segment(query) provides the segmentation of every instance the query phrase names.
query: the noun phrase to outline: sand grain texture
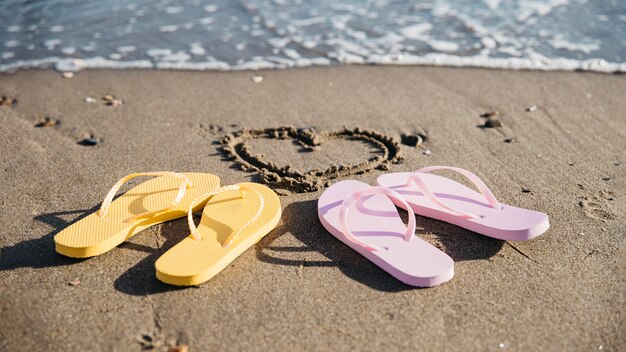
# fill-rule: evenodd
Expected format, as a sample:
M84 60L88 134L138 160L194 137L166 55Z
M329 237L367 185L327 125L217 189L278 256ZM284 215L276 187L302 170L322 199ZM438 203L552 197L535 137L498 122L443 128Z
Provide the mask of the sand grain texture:
M408 350L519 351L532 350L617 351L626 348L624 306L626 190L626 123L625 76L584 73L529 72L417 67L335 67L262 72L263 83L253 83L251 72L212 73L151 71L81 71L68 80L51 71L27 71L0 75L0 95L14 97L20 104L0 106L0 351L51 350L133 351L149 345L158 350L177 345L189 345L191 351L348 350ZM437 164L465 167L482 177L502 202L549 213L552 228L543 236L527 243L511 243L488 238L433 220L418 217L418 235L438 245L456 260L456 276L451 282L431 289L415 289L401 284L328 234L317 220L316 201L321 191L302 193L285 192L281 199L285 213L277 228L209 282L197 288L176 289L157 282L153 266L158 257L188 234L184 218L151 228L106 254L86 260L65 259L54 252L53 235L97 206L113 183L130 172L164 170L219 174L224 185L259 179L259 173L242 170L220 150L219 139L237 130L273 128L286 125L329 131L355 127L377 131L398 141L403 134L425 133L429 138L417 147L401 145L402 162L389 164L390 171L404 171ZM341 163L355 165L380 153L365 142L336 139L304 153L290 140L255 141L254 150L280 165L294 164L301 170L324 169ZM124 102L117 107L88 103L84 99L111 95ZM485 128L481 114L497 110L501 127ZM49 128L35 128L41 116L53 116L63 123ZM373 184L381 169L349 177ZM86 138L98 139L95 147L77 144Z

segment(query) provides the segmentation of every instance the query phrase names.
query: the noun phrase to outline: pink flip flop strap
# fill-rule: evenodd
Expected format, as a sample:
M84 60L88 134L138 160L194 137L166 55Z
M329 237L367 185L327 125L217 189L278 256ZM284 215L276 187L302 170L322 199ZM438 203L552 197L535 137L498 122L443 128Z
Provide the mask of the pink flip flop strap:
M456 209L446 204L430 190L420 176L420 173L426 173L438 170L450 170L461 174L473 182L490 206L496 209L502 209L502 205L497 200L490 190L481 179L471 172L462 168L442 166L429 166L415 171L409 178L406 185L409 185L412 181L424 195L430 200L445 209L458 213L463 216L474 219L481 217L475 214Z
M344 235L352 242L361 246L370 251L385 250L382 247L369 245L357 239L350 230L347 223L347 218L350 208L355 202L363 197L371 195L384 195L389 198L393 198L400 202L405 210L409 211L410 207L404 198L397 192L388 188L377 186L361 191L353 193L344 200L341 205L339 214L341 230ZM403 239L408 242L412 239L415 231L416 223L415 217L410 213L407 228Z

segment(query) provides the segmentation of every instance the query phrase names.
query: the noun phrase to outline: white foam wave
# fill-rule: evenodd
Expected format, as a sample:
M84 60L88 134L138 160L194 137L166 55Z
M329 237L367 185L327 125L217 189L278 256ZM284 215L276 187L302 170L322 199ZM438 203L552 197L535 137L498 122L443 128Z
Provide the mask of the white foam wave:
M66 55L72 55L76 52L76 48L74 47L66 47L61 49L61 52Z
M183 7L177 6L167 6L165 10L166 13L171 14L177 14L182 12L183 11Z
M541 1L535 2L521 2L520 5L522 9L521 13L518 15L517 20L521 22L525 21L531 17L536 16L544 16L550 13L555 8L569 4L569 0L552 0L545 2Z
M402 28L400 31L405 38L419 40L423 38L425 33L429 31L433 28L433 25L429 23L420 23L408 27Z
M499 7L500 1L501 0L484 0L484 2L491 10L495 10Z
M204 55L206 54L206 50L203 47L201 43L191 43L190 46L190 50L189 50L191 54L199 56Z
M568 41L561 37L556 37L548 42L556 49L563 49L571 51L579 51L583 52L587 54L594 51L598 50L600 47L600 42L597 41L592 43L573 43Z
M282 57L276 57L258 58L233 65L210 58L205 62L188 62L190 55L184 52L166 53L164 49L158 56L159 61L142 60L124 61L112 60L101 57L97 57L86 59L72 59L56 57L36 60L21 60L6 64L0 65L0 72L8 72L20 69L51 67L59 71L79 71L85 69L158 69L181 70L216 71L229 71L291 68L295 67L324 66L335 64L412 65L488 68L520 70L563 71L586 71L608 73L621 73L626 72L626 63L611 63L601 59L578 60L566 59L551 59L536 54L532 59L526 58L495 58L482 56L464 57L439 53L433 53L422 56L406 55L381 55L373 54L365 57L345 52L334 54L332 58L300 58L290 59Z
M165 26L160 26L159 29L160 32L176 32L179 28L179 26L177 25L163 25Z
M44 42L44 46L49 50L53 50L56 46L60 45L63 42L59 39L49 39Z
M198 1L188 4L164 1L157 4L121 5L110 10L120 18L119 24L109 28L101 13L90 13L90 8L80 9L80 0L68 0L77 4L75 16L89 14L84 21L72 22L51 14L41 20L13 21L11 16L0 14L0 21L6 24L0 31L6 38L0 45L0 72L32 67L51 67L61 70L79 70L85 68L117 68L132 67L164 69L227 70L300 67L313 65L358 64L461 66L543 70L584 70L602 72L626 72L624 30L615 24L624 23L626 5L610 4L587 6L587 0L525 0L515 1L489 0L472 1L458 0L423 1L418 4L388 0L377 0L364 3L354 0L340 2L315 2L297 7L281 6L286 0L247 0L238 4L205 5ZM575 19L575 23L568 22L565 18ZM88 59L75 61L76 56Z
M431 40L427 42L434 50L442 52L453 52L458 50L460 46L456 43L448 41Z
M133 52L136 50L136 46L132 45L129 45L125 46L121 46L117 48L117 51L121 53L128 53Z

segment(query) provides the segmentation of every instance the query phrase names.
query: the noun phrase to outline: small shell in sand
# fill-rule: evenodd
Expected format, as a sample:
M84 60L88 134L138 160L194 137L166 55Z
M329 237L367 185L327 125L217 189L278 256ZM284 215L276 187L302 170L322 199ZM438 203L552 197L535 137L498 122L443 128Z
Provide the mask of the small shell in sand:
M106 103L106 105L112 106L115 107L121 106L123 103L123 101L119 99L113 99L113 100Z
M102 99L104 100L106 105L116 107L120 106L124 103L123 102L122 100L115 97L115 96L108 94L110 95L105 95Z

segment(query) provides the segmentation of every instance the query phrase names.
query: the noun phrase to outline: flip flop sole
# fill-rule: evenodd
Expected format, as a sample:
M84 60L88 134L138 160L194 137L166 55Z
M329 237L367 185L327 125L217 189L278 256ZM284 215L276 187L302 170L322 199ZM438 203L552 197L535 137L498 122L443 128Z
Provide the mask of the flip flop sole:
M155 263L156 275L159 280L165 283L178 286L185 286L198 285L209 280L220 272L246 250L251 247L277 226L281 216L281 208L280 201L276 193L267 187L256 183L240 183L242 189L253 189L263 197L263 209L257 219L244 228L233 240L229 246L222 248L222 243L232 234L254 218L261 206L261 201L258 196L251 192L242 199L238 191L228 191L212 196L205 205L200 223L196 229L201 235L201 241L189 236L162 255Z
M450 210L443 208L429 199L414 186L406 186L412 173L408 172L382 174L377 180L378 185L392 189L401 194L411 207L415 214L447 222L493 238L505 240L529 240L546 232L549 227L549 220L546 214L539 212L502 204L502 209L495 209L489 205L480 193L460 183L445 177L421 172L420 177L432 193L452 208L479 215L477 219L466 218Z
M321 196L318 202L318 216L324 227L335 237L399 280L411 286L430 287L449 281L454 275L454 262L450 257L432 245L416 236L410 241L404 241L404 235L406 228L393 202L383 195L367 196L357 202L347 219L348 226L358 240L367 244L383 248L385 250L370 251L348 239L340 229L340 208L343 201L353 193L365 190L372 187L364 183L349 180L339 182L328 188Z
M181 202L174 208L157 214L149 218L125 224L124 220L145 212L158 210L168 206L177 195L180 182L174 178L166 177L157 177L139 184L120 196L111 203L108 213L104 217L100 217L95 212L64 229L54 237L56 252L69 257L80 258L92 257L109 251L137 233L151 226L167 221L186 216L188 207L195 198L219 187L219 180L217 176L205 173L185 173L191 182L193 187L187 189ZM197 209L199 210L207 202L199 202Z

